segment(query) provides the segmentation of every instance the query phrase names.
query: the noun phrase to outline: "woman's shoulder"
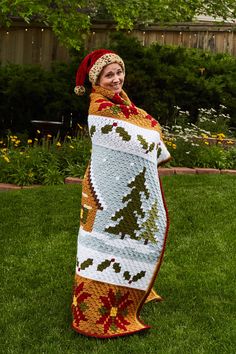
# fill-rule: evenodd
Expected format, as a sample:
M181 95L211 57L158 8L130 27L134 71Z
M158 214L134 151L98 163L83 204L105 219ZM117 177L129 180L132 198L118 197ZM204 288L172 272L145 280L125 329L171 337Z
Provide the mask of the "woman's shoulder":
M101 115L101 112L105 110L106 110L112 106L113 106L113 103L106 97L100 93L93 92L92 94L91 92L90 99L89 114L97 114Z

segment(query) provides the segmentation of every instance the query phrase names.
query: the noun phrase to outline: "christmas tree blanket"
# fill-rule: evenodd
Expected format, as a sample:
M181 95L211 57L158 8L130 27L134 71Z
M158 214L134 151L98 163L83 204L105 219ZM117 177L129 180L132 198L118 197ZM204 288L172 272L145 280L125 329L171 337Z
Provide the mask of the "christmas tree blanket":
M125 335L138 332L151 327L139 320L139 313L144 303L150 300L159 298L152 288L162 260L168 228L168 218L157 170L158 163L168 160L170 156L162 140L160 127L156 120L143 110L136 107L129 99L124 91L119 95L98 86L94 86L91 98L88 121L92 145L91 159L84 177L82 187L82 199L80 229L78 237L76 271L72 306L73 320L73 328L80 333L90 336L104 338Z

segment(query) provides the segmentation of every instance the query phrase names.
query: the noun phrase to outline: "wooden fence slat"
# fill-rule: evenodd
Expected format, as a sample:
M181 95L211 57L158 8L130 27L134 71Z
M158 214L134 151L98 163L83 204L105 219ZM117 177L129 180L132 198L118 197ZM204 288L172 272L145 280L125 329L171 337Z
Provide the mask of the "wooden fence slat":
M15 33L16 38L15 55L15 63L18 64L23 64L23 59L24 53L23 48L24 50L24 30L17 30L19 31L14 31Z
M187 47L190 48L199 48L214 52L228 53L236 57L236 37L234 33L236 30L236 25L226 24L223 25L214 23L182 23L184 24L164 25L160 26L156 25L149 26L148 28L136 28L132 31L128 31L129 35L138 39L142 45L147 46L155 43ZM50 68L52 61L60 61L69 62L70 58L69 51L58 42L51 29L37 24L30 26L18 21L13 26L8 29L0 28L0 63L4 65L9 62L19 64L40 64L45 68ZM86 41L86 48L90 51L103 46L109 39L109 33L116 30L114 24L110 23L98 23L93 25Z

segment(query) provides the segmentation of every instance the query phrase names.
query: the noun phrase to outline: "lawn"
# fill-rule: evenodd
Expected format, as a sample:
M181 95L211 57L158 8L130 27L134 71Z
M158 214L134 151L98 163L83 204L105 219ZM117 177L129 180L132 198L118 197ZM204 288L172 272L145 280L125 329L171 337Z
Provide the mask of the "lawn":
M125 353L156 354L215 353L226 354L235 353L236 343L235 285L236 193L236 180L234 176L220 175L191 175L187 176L167 176L162 178L171 221L170 231L164 261L155 288L166 300L161 303L152 303L145 305L140 317L153 328L145 333L109 340L104 340L84 337L71 330L70 325L71 319L70 308L75 262L77 233L79 225L80 185L66 185L0 193L0 207L1 223L0 227L1 276L1 352L5 354L10 353L21 353L76 354L80 353L101 354Z

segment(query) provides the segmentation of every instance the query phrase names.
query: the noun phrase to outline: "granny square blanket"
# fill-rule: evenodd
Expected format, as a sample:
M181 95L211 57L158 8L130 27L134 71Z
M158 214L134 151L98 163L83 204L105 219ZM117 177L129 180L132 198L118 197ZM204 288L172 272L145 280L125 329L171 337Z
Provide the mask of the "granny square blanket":
M82 198L80 228L78 237L76 271L72 307L73 319L72 328L77 331L88 336L107 338L135 333L151 327L139 320L139 313L144 303L150 300L159 298L152 288L162 260L168 228L168 217L157 169L158 164L169 159L170 155L162 139L160 126L155 119L143 110L136 107L130 100L124 91L119 95L95 85L91 94L91 99L88 122L92 145L91 159L84 177L82 187Z

